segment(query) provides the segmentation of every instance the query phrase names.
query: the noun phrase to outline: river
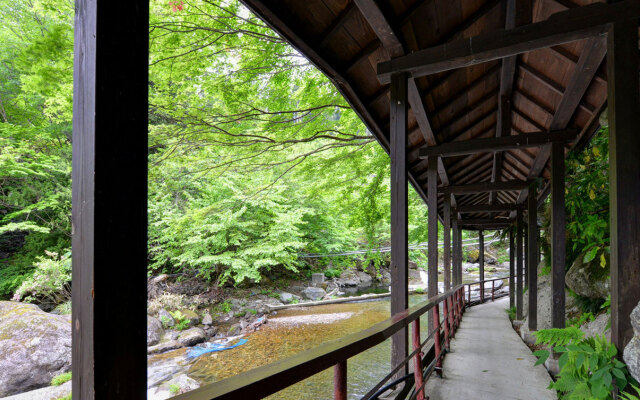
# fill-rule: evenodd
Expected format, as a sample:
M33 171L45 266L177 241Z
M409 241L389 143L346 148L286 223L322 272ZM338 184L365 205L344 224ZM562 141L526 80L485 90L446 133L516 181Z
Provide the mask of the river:
M328 341L362 330L388 318L390 313L389 297L378 301L357 302L308 307L299 307L282 310L269 317L268 323L249 336L247 343L234 349L221 352L206 354L189 361L184 358L184 348L149 358L150 365L175 359L183 371L202 385L213 383L223 379L290 356ZM348 360L348 387L349 399L359 399L374 385L390 371L390 341L388 340ZM270 399L296 400L301 399L333 399L333 369L328 369L271 396ZM427 300L427 295L411 295L410 306ZM424 340L427 334L427 317L422 317L421 322L421 332ZM478 277L465 274L464 282L472 282ZM486 279L490 278L488 273Z

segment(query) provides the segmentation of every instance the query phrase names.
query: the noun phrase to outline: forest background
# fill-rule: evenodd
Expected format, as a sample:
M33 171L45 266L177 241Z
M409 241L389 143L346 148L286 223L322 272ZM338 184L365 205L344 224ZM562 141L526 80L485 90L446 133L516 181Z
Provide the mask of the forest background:
M351 257L300 259L300 253L332 253L356 249L373 249L389 243L389 157L328 79L236 0L205 0L172 2L151 0L149 80L149 274L172 273L203 277L218 285L258 282L271 270L300 277L321 270L339 271L357 262ZM33 293L67 292L70 284L71 192L71 129L73 82L73 0L0 0L0 233L0 298L22 299ZM572 156L568 163L567 201L570 262L584 251L608 258L608 186L606 129L583 153ZM409 206L409 243L426 242L427 207L411 188ZM423 252L414 251L410 257L420 265L426 263ZM365 257L381 262L380 255L370 251Z

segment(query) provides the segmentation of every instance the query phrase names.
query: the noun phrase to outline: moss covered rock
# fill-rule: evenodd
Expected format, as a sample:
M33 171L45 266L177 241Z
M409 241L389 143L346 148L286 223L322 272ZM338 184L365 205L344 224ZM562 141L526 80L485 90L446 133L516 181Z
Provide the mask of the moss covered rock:
M608 259L604 267L600 266L600 252L594 259L589 262L584 262L585 253L579 255L566 274L566 285L578 295L595 299L606 299L610 292L609 279L610 271Z
M67 315L56 315L44 312L35 305L16 302L0 301L0 372L0 397L48 386L53 377L70 370L71 364L71 317Z

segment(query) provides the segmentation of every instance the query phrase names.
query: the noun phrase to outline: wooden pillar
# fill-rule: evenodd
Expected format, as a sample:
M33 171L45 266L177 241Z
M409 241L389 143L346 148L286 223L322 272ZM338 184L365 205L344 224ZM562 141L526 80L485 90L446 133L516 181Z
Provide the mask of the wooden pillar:
M390 118L391 197L391 316L403 311L408 307L408 210L407 157L407 76L403 74L393 75L391 83ZM408 354L408 330L405 328L393 335L391 364L393 368L405 359ZM398 372L398 376L404 376L408 370L407 365Z
M638 69L638 43L637 20L626 20L612 24L608 36L607 63L608 82L610 197L610 250L611 294L611 340L619 350L619 356L634 334L630 323L630 313L640 300L640 223L640 163L638 159L640 152L640 136L638 132L640 125L640 111Z
M480 296L481 302L484 302L484 245L484 240L483 231L479 229L478 233L479 263L479 279L481 283L480 286Z
M527 212L528 216L528 278L528 311L529 331L537 331L537 268L538 264L537 260L538 256L537 251L537 190L535 182L529 186L528 203L528 208Z
M429 157L427 169L427 190L428 212L428 297L432 297L438 295L438 244L438 208L437 185L437 157ZM434 326L430 325L430 333ZM429 323L434 323L431 319Z
M450 225L451 213L451 202L450 195L445 195L444 198L443 218L444 222L443 242L444 286L445 292L450 290L452 281L451 277L452 273L451 262L451 229Z
M551 162L551 265L552 292L551 307L551 318L552 328L565 328L565 259L566 255L565 218L565 175L564 144L556 142L552 143Z
M461 282L461 277L459 265L460 256L458 238L459 235L458 230L458 220L454 214L452 221L452 256L453 286L458 286Z
M516 278L516 311L517 319L520 320L523 318L523 279L524 281L523 272L523 220L522 209L517 209L516 232L516 271L517 269Z
M513 308L515 305L515 300L514 293L515 295L515 290L514 286L515 282L514 275L515 277L515 258L514 231L514 227L509 228L509 272L510 270L509 279L509 288L510 308Z
M127 3L126 13L118 2L77 0L75 18L72 189L72 280L72 351L73 399L145 399L147 389L146 319L147 306L147 238L148 52L149 2L137 0Z
M524 243L523 241L524 249L524 286L527 290L529 286L529 258L528 233L529 231L527 222L525 221L523 226L524 238Z

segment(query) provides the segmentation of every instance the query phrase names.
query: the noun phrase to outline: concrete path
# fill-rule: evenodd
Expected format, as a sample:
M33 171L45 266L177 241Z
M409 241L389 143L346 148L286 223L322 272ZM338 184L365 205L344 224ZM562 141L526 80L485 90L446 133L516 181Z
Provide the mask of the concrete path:
M467 309L463 316L461 325L451 343L451 352L446 355L443 364L443 379L433 374L427 383L426 394L431 400L466 399L481 400L485 399L516 400L536 400L557 399L555 391L547 389L551 379L546 369L541 365L533 367L537 359L513 329L505 311L509 305L509 298L504 298Z

